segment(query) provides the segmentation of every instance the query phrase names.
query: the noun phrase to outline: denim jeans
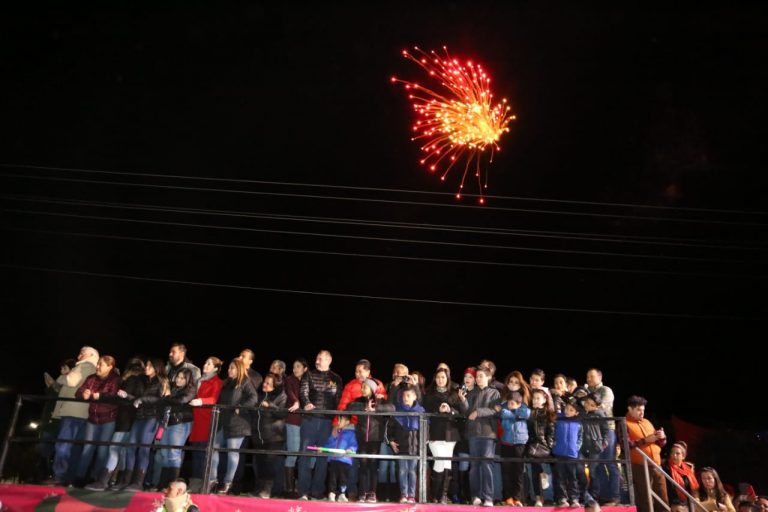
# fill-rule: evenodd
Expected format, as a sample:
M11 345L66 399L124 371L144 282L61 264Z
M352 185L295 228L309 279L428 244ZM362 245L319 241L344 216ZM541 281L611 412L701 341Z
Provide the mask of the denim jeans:
M301 447L301 441L300 426L298 425L286 424L286 451L298 452ZM296 467L297 456L287 456L285 460L285 467Z
M298 461L298 480L297 491L300 496L311 494L316 497L322 497L325 493L325 483L327 468L327 458L301 457ZM332 428L331 419L308 416L304 416L301 427L301 451L306 451L306 447L310 445L323 446L330 436ZM314 461L314 473L311 466Z
M214 447L219 448L225 447L229 449L239 450L245 437L238 437L224 438L224 432L221 428L217 433L215 438ZM239 462L240 454L238 451L227 452L227 459L226 471L223 479L218 480L225 483L232 483ZM216 475L218 471L219 455L218 450L214 450L211 459L211 479L216 479Z
M395 465L396 461L392 460L380 459L378 466L378 483L397 483L397 477ZM382 441L379 453L382 455L393 455L393 451L391 450L390 446L383 442Z
M84 444L76 474L77 478L84 478L90 475L87 472L96 453L96 459L93 467L95 474L105 468L109 451L109 446L105 445L98 446L91 444ZM84 441L96 441L107 442L111 440L115 427L115 421L102 424L98 424L87 422L84 429Z
M130 442L140 444L152 444L157 430L158 423L158 419L153 417L144 419L136 420L133 425L130 434ZM150 447L139 447L135 448L129 447L126 451L126 470L136 470L146 472L149 465Z
M192 422L187 422L167 426L163 436L158 445L184 445L191 431L192 426ZM183 462L184 452L181 448L163 448L159 450L161 455L160 459L161 467L176 468L180 468Z
M487 460L472 460L470 468L470 481L471 493L473 497L478 497L483 500L488 500L493 501L494 497L494 472L493 467L494 461L496 440L491 438L469 438L470 455L473 457L483 457Z
M402 496L415 497L416 480L417 460L399 460L398 462L400 489Z
M593 480L596 486L592 488L592 494L594 498L599 498L605 501L620 501L620 482L619 469L616 462L608 464L600 463L590 464L590 475L594 475ZM598 458L603 459L615 459L616 439L616 430L608 430L608 446L600 453Z
M109 452L106 464L106 468L110 471L117 469L121 458L125 458L126 447L110 445L109 448ZM130 436L130 432L114 432L112 436L112 442L127 442Z
M66 416L61 418L61 420L58 436L58 441L55 445L55 456L53 466L54 477L61 482L69 482L74 476L75 469L77 468L77 462L80 458L81 447L65 441L74 440L81 440L83 437L86 419Z

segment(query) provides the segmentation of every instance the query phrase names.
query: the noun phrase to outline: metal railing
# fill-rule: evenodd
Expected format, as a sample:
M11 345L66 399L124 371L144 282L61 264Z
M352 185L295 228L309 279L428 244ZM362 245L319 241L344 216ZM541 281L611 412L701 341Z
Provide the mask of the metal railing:
M460 456L443 457L429 455L428 443L430 418L456 420L465 418L459 415L449 417L442 413L427 413L396 411L379 412L354 410L356 411L320 410L315 409L311 411L297 410L291 414L316 415L328 417L340 415L351 416L380 416L384 417L405 416L419 416L419 453L415 455L363 454L351 453L344 457L365 459L404 460L418 460L418 500L422 503L427 503L428 462L441 460L454 462L488 460L484 457ZM221 411L227 409L235 409L274 412L274 408L231 406L216 404L196 407L211 409L211 420L207 447L175 445L104 441L66 440L61 441L71 444L90 444L98 446L147 447L158 449L180 449L186 451L206 451L203 477L203 492L208 492L207 482L212 481L211 474L219 468L211 468L211 459L214 451L227 453L233 451L243 454L257 454L304 457L339 457L334 454L299 451L255 449L230 449L225 447L215 448L215 437L218 430ZM564 459L552 457L542 458L518 457L493 457L491 462L518 462L544 464L566 463L571 464L621 464L624 468L628 486L630 504L635 505L631 465L626 430L626 419L622 417L603 417L601 418L579 418L580 422L599 421L615 421L617 427L622 429L621 433L617 432L617 439L623 440L620 458L595 459L587 458ZM93 403L74 398L53 398L42 396L21 394L17 396L16 402L0 455L0 479L4 476L8 453L12 443L57 443L57 439L44 439L15 436L22 405L26 401L34 402L67 401ZM287 409L280 411L287 414ZM516 421L527 421L522 418ZM650 464L656 465L649 459Z
M642 463L645 480L645 489L649 505L653 504L654 500L660 504L667 512L671 511L671 506L660 497L652 488L649 466L661 473L667 482L667 485L672 484L674 490L681 492L688 498L688 504L687 508L692 512L707 512L707 508L697 499L690 494L681 486L668 474L644 452L640 448L636 447L633 449L638 453L642 455L643 465ZM669 493L669 487L667 492Z

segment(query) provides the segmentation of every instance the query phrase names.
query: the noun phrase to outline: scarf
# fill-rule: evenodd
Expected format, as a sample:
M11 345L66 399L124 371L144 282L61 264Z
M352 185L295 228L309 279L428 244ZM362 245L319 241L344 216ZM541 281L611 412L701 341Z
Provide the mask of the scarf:
M679 485L684 488L686 488L685 478L687 477L690 488L690 493L695 496L695 492L700 487L692 467L683 461L682 465L678 466L671 464L669 466L673 480ZM680 490L676 489L679 497L682 501L687 502L688 498Z
M200 381L206 381L211 379L219 373L218 371L212 371L214 372L204 373L203 373L201 378Z
M187 492L178 496L172 498L167 496L164 501L165 509L168 512L185 512L189 507L193 505L190 495Z

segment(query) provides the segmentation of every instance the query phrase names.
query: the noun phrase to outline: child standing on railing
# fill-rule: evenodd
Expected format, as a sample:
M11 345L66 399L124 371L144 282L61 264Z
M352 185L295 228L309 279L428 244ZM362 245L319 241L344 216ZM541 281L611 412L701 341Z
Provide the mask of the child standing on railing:
M350 468L352 464L352 458L341 454L329 456L328 469L328 485L329 489L328 498L329 502L347 502L346 492L349 473ZM357 453L358 445L355 434L354 425L351 424L349 416L338 416L336 425L333 429L331 435L326 442L323 447L328 449L343 450L349 453Z

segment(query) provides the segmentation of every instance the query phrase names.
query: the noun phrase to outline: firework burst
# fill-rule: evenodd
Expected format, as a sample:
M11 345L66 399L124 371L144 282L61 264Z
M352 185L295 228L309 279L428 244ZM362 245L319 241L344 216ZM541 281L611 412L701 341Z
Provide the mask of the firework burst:
M412 128L415 134L412 140L424 142L420 149L425 153L419 162L432 172L439 173L442 181L456 165L463 171L456 197L460 198L469 172L473 172L477 180L479 189L479 203L484 203L483 190L487 188L487 172L483 175L485 157L492 163L494 152L500 151L499 140L504 133L509 131L508 125L515 117L504 99L494 105L490 85L490 78L481 66L470 61L463 62L449 54L445 46L443 57L434 51L426 52L415 46L413 54L403 49L403 56L419 65L435 82L439 82L442 92L411 82L392 77L392 83L402 83L407 91L417 118Z

